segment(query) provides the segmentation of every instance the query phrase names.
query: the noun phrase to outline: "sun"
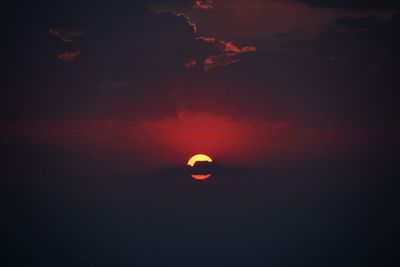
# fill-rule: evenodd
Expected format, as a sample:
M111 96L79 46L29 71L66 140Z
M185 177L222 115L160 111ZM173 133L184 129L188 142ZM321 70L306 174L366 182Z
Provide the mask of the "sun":
M202 154L197 154L190 158L188 162L187 161L187 165L191 166L192 168L195 164L195 163L200 161L201 162L210 162L211 164L212 160L209 156Z
M193 179L200 180L205 180L211 177L211 173L210 173L207 171L205 171L209 168L203 169L198 169L196 163L199 162L204 163L205 161L207 165L207 163L212 163L213 161L210 157L204 154L197 154L190 158L188 162L187 161L187 165L191 167L191 168L194 173L191 175ZM199 172L201 173L196 173Z
M194 174L192 175L191 175L193 179L198 180L205 180L211 177L211 174L199 175Z

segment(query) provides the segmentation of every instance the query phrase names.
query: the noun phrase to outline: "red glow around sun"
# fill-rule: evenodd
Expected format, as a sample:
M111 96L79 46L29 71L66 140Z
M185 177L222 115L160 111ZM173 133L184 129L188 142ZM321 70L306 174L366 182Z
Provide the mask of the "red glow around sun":
M227 116L208 113L179 112L176 117L169 117L157 120L148 120L129 123L119 120L63 122L51 122L39 124L10 124L2 134L20 140L31 140L47 146L68 150L72 147L78 148L81 155L96 155L96 159L105 161L108 168L114 168L120 170L143 170L171 166L180 166L188 160L187 156L194 152L204 151L218 159L220 163L231 165L250 166L293 159L322 155L328 151L336 151L355 144L362 139L363 133L356 129L349 128L333 130L298 127L287 122L256 121L244 118L240 119Z

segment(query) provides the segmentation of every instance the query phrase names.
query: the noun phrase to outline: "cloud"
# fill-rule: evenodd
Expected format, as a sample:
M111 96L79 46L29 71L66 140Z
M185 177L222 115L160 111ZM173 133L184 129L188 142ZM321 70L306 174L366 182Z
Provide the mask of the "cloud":
M201 27L195 32L187 16L169 13L155 14L142 9L124 9L106 10L97 17L88 20L84 12L64 27L54 27L61 24L56 21L49 24L32 23L26 32L32 42L20 42L19 36L10 34L7 62L2 88L9 88L1 93L1 116L28 120L65 119L117 119L138 121L147 120L157 120L175 116L178 111L206 112L273 121L289 121L315 127L350 123L359 124L366 123L372 117L381 122L396 113L394 104L396 88L399 83L396 71L399 67L398 19L393 18L374 28L346 32L326 31L315 38L292 42L279 51L266 49L263 43L253 43L252 39L238 40L207 34ZM84 29L91 33L82 38L71 38L73 42L60 41L49 33L49 29L69 28ZM59 60L74 62L79 58L79 64L60 64L55 55L59 55ZM257 56L250 56L257 50Z
M183 18L188 25L192 28L193 32L197 32L197 27L195 23L190 20L190 18L183 13L179 13L175 14L180 18Z
M381 17L373 16L369 16L367 17L362 18L358 18L346 17L340 18L334 22L334 25L341 27L344 27L356 29L360 29L362 28L367 29L371 27L375 27L379 25L382 25L385 21L385 19Z
M361 0L363 1L357 0L297 0L295 1L307 3L311 5L320 7L339 8L362 9L395 9L400 7L399 1L395 0Z
M79 30L75 29L60 29L50 28L49 31L50 35L54 36L58 38L64 42L73 42L73 39L76 37L85 35L85 33Z
M57 57L59 59L62 61L67 62L73 62L77 59L80 54L80 52L78 49L77 51L63 52L58 54Z
M90 6L82 6L78 3L71 3L71 9L63 9L54 4L49 6L47 16L48 20L43 19L42 9L33 5L29 18L13 25L6 46L7 78L1 81L1 86L7 90L0 92L0 120L10 118L21 121L84 119L128 118L133 120L159 118L174 115L174 104L171 98L169 85L180 70L185 68L182 64L201 52L201 48L195 38L195 27L184 15L162 14L153 14L145 6L128 8L124 6L94 6L98 15L88 18L87 13ZM65 31L60 29L83 29L91 33L82 38L76 38L83 32L78 30ZM25 28L25 36L32 42L21 42L20 36L15 32L20 32ZM79 64L60 64L59 61L75 62L79 60Z
M196 2L195 0L193 7L196 9L204 10L208 10L213 8L213 0L197 0Z
M393 15L394 10L381 9L377 10L373 9L366 10L358 9L332 8L323 5L324 1L321 1L321 7L317 8L306 1L297 1L245 0L219 0L213 7L212 12L200 12L189 5L185 4L185 1L168 1L152 5L151 9L158 13L163 12L171 12L184 13L196 23L198 31L203 36L210 36L225 40L231 40L236 43L250 43L259 47L258 43L278 50L282 45L295 40L304 39L318 36L319 33L326 30L326 27L338 19L344 17L359 18L373 16L387 18Z
M192 67L201 62L205 71L210 70L218 66L226 66L237 62L241 59L243 55L256 52L256 48L253 46L247 46L239 47L230 41L219 40L213 37L205 37L201 36L196 38L198 41L202 42L208 46L209 52L210 53L199 59L191 60L190 64L186 64L187 67Z
M212 69L218 66L226 66L237 62L243 58L247 54L256 52L256 48L253 46L246 46L240 47L232 41L228 41L220 40L214 37L206 36L197 36L193 36L194 40L200 45L198 46L203 48L197 51L198 55L194 55L183 64L185 66L189 68L194 67L201 64L204 70L207 71ZM182 13L167 12L163 15L172 14L178 18L183 20L192 30L195 35L198 32L196 24L186 15Z
M50 28L49 30L49 34L57 38L62 42L66 44L64 45L63 50L65 51L59 52L57 54L57 58L62 61L67 62L75 62L80 54L80 52L79 48L74 41L75 38L86 34L82 31L77 29L66 29L54 28Z
M191 67L196 66L194 65L198 64L197 60L193 59L188 62L183 65L188 68Z

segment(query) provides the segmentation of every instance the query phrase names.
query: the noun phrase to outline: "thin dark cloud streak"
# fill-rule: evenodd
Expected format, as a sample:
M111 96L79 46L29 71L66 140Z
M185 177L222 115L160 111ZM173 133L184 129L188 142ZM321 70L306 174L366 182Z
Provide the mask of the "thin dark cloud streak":
M337 8L360 9L396 9L400 8L400 3L395 0L293 0L295 1L302 2L318 7Z

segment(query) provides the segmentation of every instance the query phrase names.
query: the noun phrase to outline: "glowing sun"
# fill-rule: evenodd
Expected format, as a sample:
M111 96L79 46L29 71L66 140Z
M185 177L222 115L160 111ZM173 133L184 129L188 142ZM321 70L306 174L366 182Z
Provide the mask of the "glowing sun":
M202 163L206 162L207 163L211 163L213 162L211 158L209 156L202 154L198 154L192 157L191 157L187 163L187 165L191 167L192 168L194 172L199 171L199 169L196 170L196 166L195 166L197 162L202 162ZM205 180L211 177L211 173L210 172L209 174L207 170L204 174L204 170L202 170L203 173L199 174L200 173L194 173L191 175L193 179L200 180Z
M211 177L211 174L202 175L198 175L194 174L190 176L193 176L191 177L197 180L205 180Z
M210 162L211 164L212 160L209 156L202 154L198 154L190 158L188 162L187 161L187 165L188 165L192 167L194 166L196 162Z

